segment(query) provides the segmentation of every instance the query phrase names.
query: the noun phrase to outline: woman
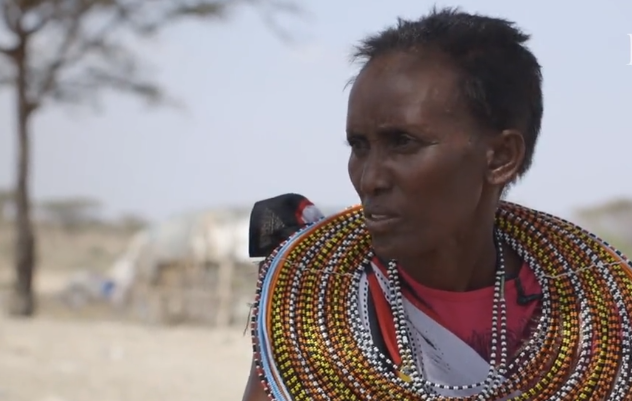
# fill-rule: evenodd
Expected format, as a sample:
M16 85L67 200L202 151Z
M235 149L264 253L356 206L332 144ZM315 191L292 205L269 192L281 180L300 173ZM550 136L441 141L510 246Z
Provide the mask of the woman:
M364 63L350 91L346 133L350 147L349 176L363 204L307 226L277 247L262 265L252 323L254 361L244 400L507 400L631 400L630 339L632 300L631 271L627 259L594 236L559 218L500 200L504 192L527 171L532 161L543 113L540 65L524 44L529 38L508 21L448 9L435 11L417 21L400 20L396 26L363 40L355 55ZM285 240L294 226L309 222L302 211L308 202L289 195L258 203L253 212L253 256L272 248L274 232Z

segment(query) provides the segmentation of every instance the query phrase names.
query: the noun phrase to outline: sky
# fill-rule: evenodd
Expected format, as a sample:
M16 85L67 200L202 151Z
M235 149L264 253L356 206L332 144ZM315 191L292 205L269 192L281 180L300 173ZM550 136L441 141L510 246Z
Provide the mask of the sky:
M358 202L345 170L349 151L345 144L346 84L358 68L348 63L350 49L362 37L393 24L397 17L417 18L434 6L460 6L463 10L511 19L532 36L530 46L543 67L545 108L542 132L531 171L509 194L508 199L569 218L574 209L621 197L632 197L632 67L631 63L632 1L606 0L599 2L468 0L448 2L361 0L295 0L305 6L305 18L284 17L279 20L296 38L290 45L276 38L253 10L239 9L229 21L209 25L185 24L169 30L158 40L140 48L149 63L148 74L158 79L184 107L149 109L137 100L115 95L105 98L102 110L96 113L90 108L48 108L34 121L32 191L36 199L88 196L102 201L109 213L138 213L154 220L189 211L228 205L248 206L255 201L287 192L298 192L324 206L347 206ZM14 185L16 147L11 97L6 90L0 93L0 188Z

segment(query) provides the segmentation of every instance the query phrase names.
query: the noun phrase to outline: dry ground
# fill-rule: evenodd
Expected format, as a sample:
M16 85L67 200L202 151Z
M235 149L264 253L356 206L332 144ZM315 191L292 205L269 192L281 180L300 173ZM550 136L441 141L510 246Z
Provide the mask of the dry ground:
M58 230L40 227L39 270L36 280L37 291L41 306L38 318L31 320L8 320L0 309L0 401L227 401L240 400L250 364L250 338L243 336L241 330L218 332L200 328L157 328L118 322L97 321L98 316L80 316L73 312L56 310L50 301L65 285L69 276L79 269L102 271L124 250L130 236L106 230L99 230L70 234ZM12 276L10 269L12 244L11 227L0 224L0 299Z
M30 321L8 320L0 316L0 401L175 401L225 401L240 400L249 368L250 340L237 330L220 332L193 328L160 329L120 323L59 320L40 318Z

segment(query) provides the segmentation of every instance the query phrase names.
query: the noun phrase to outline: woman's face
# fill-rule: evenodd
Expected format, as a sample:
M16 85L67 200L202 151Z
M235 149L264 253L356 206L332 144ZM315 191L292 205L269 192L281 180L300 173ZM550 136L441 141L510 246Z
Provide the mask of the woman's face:
M479 215L485 190L489 184L490 156L489 144L462 100L458 88L458 74L446 58L436 53L429 53L425 61L419 53L412 55L401 52L379 57L370 62L357 77L349 96L347 123L347 136L351 151L348 167L351 180L364 206L367 228L371 234L375 251L382 257L402 260L411 255L426 252L440 245L440 241L448 240L466 226L474 224Z

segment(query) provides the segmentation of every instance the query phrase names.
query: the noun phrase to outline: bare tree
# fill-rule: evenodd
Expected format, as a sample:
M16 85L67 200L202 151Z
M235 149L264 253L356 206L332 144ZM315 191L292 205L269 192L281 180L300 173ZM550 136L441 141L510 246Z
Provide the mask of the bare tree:
M138 66L138 56L132 51L130 43L161 31L179 21L195 19L216 20L237 6L243 4L254 6L262 15L264 21L276 29L273 17L279 12L297 13L297 6L284 0L0 0L0 83L12 89L15 101L16 131L18 142L17 175L15 192L16 232L15 283L9 303L9 312L14 315L29 316L36 311L32 283L35 266L35 236L31 218L29 184L32 117L47 105L65 103L84 104L107 90L132 95L156 104L166 100L160 85L147 79Z

